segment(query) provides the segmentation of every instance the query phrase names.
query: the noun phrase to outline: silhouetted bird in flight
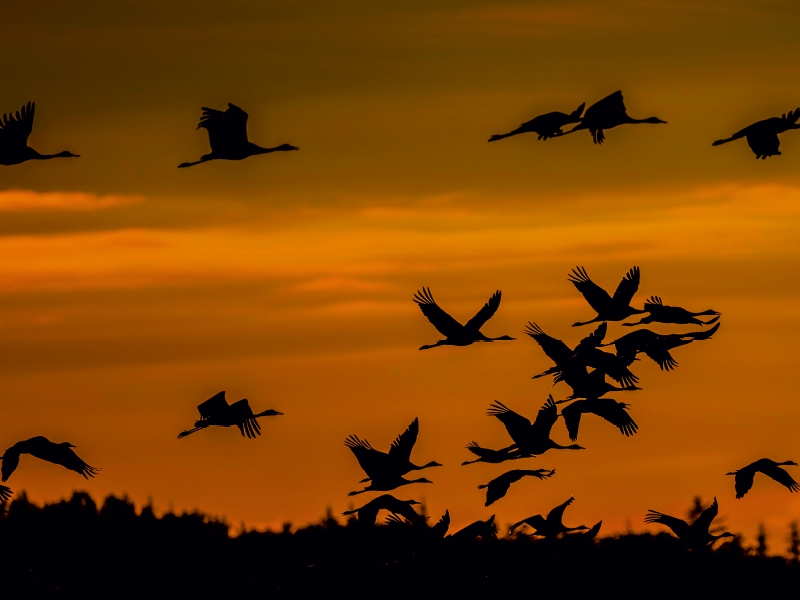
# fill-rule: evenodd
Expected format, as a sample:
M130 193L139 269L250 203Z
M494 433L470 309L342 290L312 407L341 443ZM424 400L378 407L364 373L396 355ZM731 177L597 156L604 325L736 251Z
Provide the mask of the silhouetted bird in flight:
M663 305L661 298L657 296L652 296L644 305L644 310L639 312L648 312L649 314L638 322L632 323L623 323L623 326L633 326L641 324L657 323L672 324L684 324L707 325L713 324L718 321L721 313L710 309L705 311L697 312L691 312L683 308ZM705 315L715 315L715 317L705 322L694 317Z
M602 399L594 398L592 399L577 400L562 409L561 414L564 419L570 439L576 442L582 414L594 414L604 419L619 428L620 432L626 436L630 436L637 433L638 427L626 410L630 405L611 399Z
M558 417L558 411L552 396L549 396L546 402L539 411L533 424L526 418L511 410L499 401L491 405L487 415L497 417L504 425L509 435L515 443L507 448L507 450L516 449L521 453L535 455L540 455L551 449L571 449L575 450L584 448L576 444L565 446L559 445L550 438L551 429Z
M485 506L489 506L506 495L512 483L517 482L527 476L532 476L543 480L554 475L555 470L540 469L534 470L529 470L515 469L506 472L490 481L486 484L479 485L477 489L486 489L486 499Z
M462 466L481 462L494 464L498 464L506 461L532 457L534 455L522 454L516 451L506 449L498 450L482 447L474 441L469 443L466 447L469 451L478 457L476 460L462 462Z
M68 151L64 151L56 154L43 155L27 145L28 139L32 131L35 109L35 103L30 102L15 113L4 114L0 122L0 165L8 166L22 163L31 160L44 160L65 157L80 157Z
M404 432L397 437L391 445L388 453L374 449L369 442L352 435L345 440L345 444L353 453L368 477L359 482L363 483L376 478L381 479L400 477L414 470L420 470L443 465L435 461L431 461L421 466L416 465L410 461L410 455L416 442L419 431L419 423L416 417Z
M750 125L739 131L729 138L715 141L712 145L717 146L745 137L749 146L757 158L764 159L769 156L782 155L779 150L780 142L778 135L790 129L800 129L800 124L796 123L800 117L800 108L783 115L763 120Z
M601 520L585 532L581 533L568 534L572 537L579 538L585 540L592 540L597 537L602 526L603 521Z
M11 497L13 493L11 489L6 486L0 485L0 501L6 501Z
M438 341L431 345L423 345L420 350L428 349L443 345L464 346L470 345L475 342L487 342L511 340L516 339L506 335L496 338L489 338L480 332L480 328L494 315L500 305L501 293L498 289L484 306L463 326L442 309L438 305L433 298L429 289L423 287L421 291L416 292L414 299L423 313L434 326L446 339Z
M603 346L615 345L617 355L624 364L631 364L639 353L644 353L651 359L658 364L662 370L671 370L678 366L678 362L670 355L670 350L690 343L694 341L701 341L710 339L720 326L719 322L713 327L705 331L689 332L682 334L659 334L648 329L640 329L627 334Z
M617 356L598 349L604 339L607 329L607 324L603 321L592 334L581 340L574 350L564 359L556 363L557 364L532 378L539 378L551 374L555 375L554 383L561 381L571 372L583 373L589 367L599 370L626 386L634 385L639 379L628 369L628 364L623 363ZM545 344L552 352L553 356L560 356L565 355L564 349L569 350L567 346L558 340L544 334L540 328L534 324L529 323L525 332L536 340L540 345Z
M377 497L356 509L346 511L342 513L345 516L353 514L357 514L359 523L366 526L371 526L375 524L378 512L384 510L400 515L412 522L424 521L424 518L410 507L421 503L414 500L400 500L389 494L384 494Z
M261 434L261 428L256 419L265 416L273 416L282 415L283 413L270 409L254 414L246 398L229 405L226 400L224 390L197 406L201 416L200 420L196 421L193 429L184 431L178 435L178 439L211 426L227 427L234 426L238 427L242 435L252 439Z
M570 280L584 297L592 308L598 313L596 317L588 321L574 323L573 326L580 326L596 322L607 321L621 321L635 314L640 314L646 311L630 307L630 302L638 289L640 281L640 272L638 267L634 266L621 281L612 297L591 280L583 267L576 267L569 276Z
M544 140L563 135L562 127L569 124L580 122L585 104L581 104L576 110L569 114L556 111L540 115L529 121L524 123L514 130L505 134L492 135L488 141L492 142L516 135L530 132L538 134L538 140Z
M710 533L709 529L719 510L716 498L713 503L700 514L691 525L684 520L655 511L649 510L644 520L647 523L658 523L668 527L685 543L691 548L701 548L723 537L735 537L732 533L726 532L716 535Z
M561 534L572 531L585 530L590 529L584 525L580 525L576 527L566 527L562 521L565 509L574 501L574 497L570 497L566 502L554 508L548 513L546 518L539 514L527 518L514 524L510 528L511 532L525 523L534 529L533 535L542 536L548 538L554 538Z
M390 526L405 527L420 533L426 538L433 540L440 540L444 538L450 526L450 517L449 512L447 509L443 516L432 526L428 526L426 518L422 519L413 520L404 519L394 513L387 516L385 523Z
M740 500L752 487L755 474L759 472L764 474L786 487L792 492L800 491L800 484L797 483L786 470L779 467L784 466L798 466L798 463L793 461L777 462L766 458L762 458L738 470L726 474L729 475L735 475L735 482L736 498Z
M497 527L494 522L495 514L484 521L477 521L470 524L458 531L448 536L447 539L461 541L475 540L476 538L480 538L484 540L493 540L497 538Z
M241 160L251 156L273 152L299 150L299 148L288 144L284 144L271 148L264 148L248 141L247 132L247 126L248 114L239 107L229 103L226 111L202 107L203 113L197 128L206 128L212 152L202 156L199 161L181 163L178 168L190 167L204 162L217 159L232 160Z
M617 91L592 105L586 111L580 123L566 134L571 133L588 128L595 144L602 144L605 138L604 131L620 125L645 123L652 124L663 124L667 122L655 117L643 119L633 119L627 114L621 91Z
M68 442L58 443L51 442L45 436L38 436L19 442L8 448L0 459L2 464L1 475L4 483L16 469L19 463L21 454L29 454L38 458L64 467L80 474L85 478L93 477L100 469L90 466L81 459L77 455L71 448L77 447Z
M642 389L634 385L630 385L619 387L613 385L607 382L605 373L596 369L590 372L585 368L580 369L571 369L564 372L559 376L568 386L572 388L572 394L566 398L567 401L583 398L598 398L609 392L635 391Z

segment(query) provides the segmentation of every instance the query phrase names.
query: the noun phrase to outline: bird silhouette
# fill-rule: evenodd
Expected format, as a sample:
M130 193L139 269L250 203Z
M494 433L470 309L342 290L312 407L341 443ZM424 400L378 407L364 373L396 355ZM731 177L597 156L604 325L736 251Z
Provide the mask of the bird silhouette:
M31 160L46 160L54 158L71 157L80 157L68 151L64 151L56 154L43 155L27 145L28 139L32 131L35 109L35 103L29 102L19 111L3 115L0 121L0 165L15 165Z
M412 522L424 521L424 518L415 511L411 507L420 503L414 500L400 500L389 494L384 494L377 497L356 509L346 511L342 513L345 517L352 514L357 514L359 524L366 526L371 526L375 524L378 512L384 510L400 515Z
M629 305L638 288L640 281L640 272L638 267L634 266L621 281L612 297L591 280L583 267L576 267L569 276L569 281L573 283L578 290L584 297L592 308L598 313L596 317L588 321L574 323L573 326L579 326L602 321L621 321L635 314L642 314L645 310L634 309Z
M528 132L537 133L539 140L544 140L563 135L562 127L569 124L580 122L585 105L585 103L579 106L576 110L569 114L556 111L540 115L529 121L524 123L514 130L508 133L493 135L489 138L489 142L497 141L512 136Z
M641 324L657 323L672 324L682 324L711 325L718 321L721 313L710 309L705 311L697 312L691 312L683 308L663 305L661 298L657 296L652 296L644 305L644 311L639 311L650 313L645 317L643 317L640 321L632 323L623 323L623 326L633 326ZM715 317L706 321L698 320L696 316L715 315Z
M752 487L755 474L759 472L766 475L789 489L790 492L800 491L800 485L792 478L788 472L780 467L783 466L798 466L798 463L791 461L777 462L766 458L762 458L742 468L726 474L735 476L735 482L736 498L741 499Z
M586 111L580 123L571 130L565 133L566 134L586 129L590 131L595 144L602 144L605 138L604 131L620 125L645 123L652 124L663 124L667 122L655 117L643 119L633 119L627 114L621 91L617 91L592 105Z
M570 439L576 442L582 414L594 414L604 419L619 428L620 432L627 437L637 433L638 427L627 411L630 405L611 399L602 399L595 398L591 399L577 400L562 409L561 414L564 419Z
M407 479L394 473L370 472L371 477L366 481L370 481L369 485L363 489L349 492L348 496L352 496L367 492L376 491L391 491L399 487L416 483L434 483L426 478L420 478L412 480Z
M576 444L565 446L559 445L550 438L551 429L558 417L558 411L552 396L549 396L546 402L539 411L533 424L526 418L511 410L499 401L495 401L488 410L488 415L498 418L504 425L514 443L505 450L517 449L522 454L540 455L551 449L568 449L575 450L584 448Z
M719 508L716 497L713 503L700 514L691 525L679 518L667 515L650 509L644 519L645 523L658 523L668 527L688 546L695 549L704 547L723 537L735 537L732 533L726 532L716 535L709 533L711 524L718 514Z
M463 326L442 309L438 305L433 298L429 289L424 287L415 293L414 299L423 313L434 326L446 339L438 341L431 345L423 345L420 350L428 349L443 345L464 346L470 345L475 342L487 342L511 340L516 339L506 335L496 338L489 338L480 332L480 328L494 315L500 305L501 293L498 289L484 306Z
M211 426L229 427L234 426L238 427L242 435L252 439L261 434L261 428L256 419L265 416L273 416L282 415L283 413L270 409L254 414L246 398L229 405L225 397L225 391L221 391L198 406L201 419L195 422L194 428L182 432L178 435L179 439Z
M11 489L6 486L0 485L0 501L4 502L7 501L11 497L13 493Z
M207 130L211 149L211 153L202 156L199 161L182 163L177 168L183 168L192 166L215 159L234 160L241 160L251 156L275 152L299 150L299 148L288 144L284 144L271 148L264 148L248 141L247 132L247 126L248 114L238 106L228 103L228 109L224 111L202 107L203 113L197 129L203 128Z
M792 129L800 129L800 124L796 123L800 117L800 107L779 117L775 117L756 122L735 133L730 138L717 140L712 145L717 146L745 137L750 148L758 159L764 159L769 156L782 155L779 150L780 142L778 135Z
M417 439L419 431L419 423L416 417L404 432L397 437L391 445L388 453L379 451L373 448L368 441L362 440L353 434L345 440L345 445L351 450L368 477L359 482L363 483L375 478L384 479L388 477L400 477L414 470L420 470L443 465L435 461L431 461L421 466L413 464L410 460L410 456Z
M432 540L440 540L444 538L450 526L450 518L449 511L446 510L443 516L432 526L428 526L427 518L412 520L405 519L395 513L389 514L384 522L391 527L404 527L422 534L423 537Z
M18 467L21 454L29 454L38 458L64 467L80 474L85 478L93 477L100 469L90 466L81 459L77 455L71 448L77 447L68 442L58 443L52 442L43 436L37 436L17 443L8 448L0 459L2 466L0 472L4 483Z
M634 385L628 385L621 387L615 386L607 382L605 373L596 369L590 372L585 368L580 369L572 369L565 371L559 375L560 379L572 388L572 394L565 399L557 402L557 404L577 399L586 398L599 398L609 392L638 391L642 389Z
M493 515L484 521L478 520L466 526L460 530L448 536L447 539L455 541L463 541L474 540L478 538L485 540L493 540L497 538L497 527L494 521L496 516Z
M512 483L517 482L527 476L532 476L543 480L554 475L555 470L540 469L534 470L513 469L493 479L486 484L479 485L477 489L486 489L486 499L485 506L489 506L506 495Z
M469 443L466 447L469 451L478 457L476 460L462 462L462 466L482 462L494 464L498 464L510 460L533 457L533 455L522 454L518 452L506 449L502 450L498 450L482 447L474 441Z
M554 538L561 534L573 531L588 530L589 528L584 525L580 525L575 527L566 527L562 520L565 509L574 501L574 497L570 497L568 500L554 508L547 514L546 518L539 514L527 518L514 524L510 528L511 532L524 524L528 525L534 529L533 535L536 535L548 538Z
M616 354L624 364L631 364L639 353L644 353L651 359L658 364L661 370L671 370L678 366L678 362L670 355L670 350L690 343L694 341L709 340L721 325L718 322L715 326L705 331L693 332L678 334L659 334L648 329L639 329L625 335L603 346L615 345Z

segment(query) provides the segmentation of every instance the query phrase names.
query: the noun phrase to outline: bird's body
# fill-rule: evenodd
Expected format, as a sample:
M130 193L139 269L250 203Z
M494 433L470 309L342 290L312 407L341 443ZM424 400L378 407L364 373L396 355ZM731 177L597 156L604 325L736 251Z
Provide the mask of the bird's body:
M631 323L624 323L623 326L633 326L641 324L657 323L668 324L679 324L710 325L716 323L719 319L721 313L711 309L697 312L691 312L683 308L666 305L664 305L660 297L653 296L644 303L644 312L649 313L639 321ZM714 318L705 321L695 318L699 316L711 316L713 314Z
M530 476L543 480L554 475L555 470L540 469L532 470L515 469L506 472L490 481L486 484L479 485L477 489L486 489L486 499L485 506L489 506L506 495L512 483L519 482L523 477Z
M597 313L596 317L588 321L576 323L572 326L579 326L602 321L621 321L635 314L642 314L645 310L635 309L629 305L640 285L640 272L638 267L634 266L621 281L612 297L591 280L583 267L576 267L569 276L569 280L585 298L589 304Z
M590 131L595 144L602 144L605 138L604 130L613 128L620 125L645 123L652 124L663 124L667 122L655 117L643 119L633 119L627 114L626 109L621 91L617 91L597 102L587 109L580 123L567 133L571 133L585 129Z
M556 111L540 115L529 121L524 123L514 130L508 133L502 134L492 135L488 141L492 142L516 135L529 132L538 134L538 140L545 140L563 135L562 127L569 124L580 122L585 104L581 104L576 110L569 114Z
M769 118L752 124L737 132L729 138L715 141L712 145L716 146L730 142L744 137L757 159L764 159L769 156L781 155L778 135L792 129L800 129L800 124L797 123L800 118L800 108L778 117Z
M238 427L242 435L252 439L261 434L261 428L256 419L265 416L272 416L283 415L279 412L271 409L254 414L246 398L229 405L226 400L224 390L197 406L201 416L200 420L196 421L193 429L184 431L178 435L179 439L198 431L211 426L229 427L234 426Z
M498 418L504 425L514 444L505 450L515 449L520 453L532 455L539 455L551 449L568 449L575 450L584 448L576 444L565 446L559 445L550 438L551 429L558 417L558 410L551 395L538 413L533 424L526 418L511 410L499 401L490 406L488 415Z
M495 514L484 521L477 521L470 524L458 531L448 536L447 539L454 541L470 541L480 537L483 540L493 540L497 538L497 527L494 522Z
M697 549L708 545L723 537L734 537L732 533L725 532L718 535L711 534L709 530L712 522L717 516L719 509L716 497L713 503L700 514L690 526L686 521L650 509L645 518L645 523L657 523L669 527L688 547Z
M386 510L392 513L401 515L406 519L414 523L424 521L424 518L420 515L411 507L420 503L414 500L400 500L389 494L384 494L375 498L359 508L346 511L342 513L345 516L353 514L357 514L359 523L366 526L371 526L375 524L378 512L381 510Z
M494 464L498 464L506 461L532 457L534 455L526 455L509 449L496 450L482 447L473 441L465 447L478 458L476 460L462 462L462 466L481 462Z
M215 159L230 160L240 160L256 155L282 151L300 150L299 148L286 144L271 148L261 147L249 141L247 135L247 126L248 114L239 107L229 103L228 109L224 111L203 107L203 113L197 128L203 128L207 130L212 152L203 156L199 161L183 163L178 168L183 168L192 166Z
M691 332L680 334L659 334L647 329L636 330L604 345L615 345L616 354L624 364L631 364L639 353L644 353L652 360L657 363L662 370L673 370L679 363L670 355L670 350L690 343L694 341L709 340L721 325L718 323L707 331Z
M513 531L524 524L528 525L534 529L534 535L550 538L554 538L561 534L581 530L588 530L589 528L584 525L573 527L566 527L563 523L563 515L566 508L575 500L571 496L567 501L554 508L544 517L540 514L529 517L512 525L509 531Z
M423 288L415 294L414 299L423 313L434 326L446 339L438 341L434 344L421 346L420 351L444 345L461 346L467 346L477 342L489 342L515 339L508 336L503 336L495 338L487 338L479 329L494 315L500 305L501 293L498 289L484 306L464 326L439 307L433 298L429 289Z
M29 102L15 113L4 114L0 122L0 165L11 166L31 160L46 160L54 158L71 157L78 157L80 156L67 151L55 154L43 155L27 145L28 139L32 131L35 109L35 103Z
M576 442L582 414L594 414L604 419L617 427L623 435L630 436L636 433L639 428L627 412L629 405L612 399L603 399L593 398L591 399L577 400L562 409L561 413L563 417L571 440Z
M75 446L68 442L58 443L52 442L43 436L38 436L19 442L7 449L2 457L2 468L0 472L4 483L16 469L19 463L21 454L28 454L51 463L59 465L76 472L86 478L93 477L100 470L90 466L78 457L76 453L72 450Z
M735 476L735 482L736 498L740 500L752 487L755 474L759 472L771 478L786 487L791 492L800 491L800 486L782 466L798 466L798 463L793 461L777 462L766 458L762 458L742 468L726 474Z

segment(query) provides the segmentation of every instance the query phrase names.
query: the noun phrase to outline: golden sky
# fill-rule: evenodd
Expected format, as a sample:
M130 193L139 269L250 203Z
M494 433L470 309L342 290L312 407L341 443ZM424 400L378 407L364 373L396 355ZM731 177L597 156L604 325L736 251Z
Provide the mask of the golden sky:
M36 434L73 442L86 462L104 469L92 482L29 457L9 483L37 500L55 500L80 487L100 496L125 493L160 510L196 508L256 527L315 521L329 505L336 514L373 496L346 497L363 475L342 440L353 432L382 449L418 415L422 430L413 458L447 465L424 473L436 483L399 489L398 497L424 499L435 517L449 507L455 527L496 512L503 525L546 510L574 495L568 524L604 522L603 533L645 529L642 518L649 507L681 516L694 495L717 496L728 527L752 535L762 520L770 529L774 551L783 550L787 523L800 517L800 496L762 479L738 502L727 472L761 457L800 460L795 373L799 348L800 134L783 135L780 156L757 162L743 141L713 149L710 143L752 122L797 108L800 9L795 2L467 2L264 2L47 2L3 3L4 86L0 87L0 113L38 103L31 145L42 152L73 151L82 158L29 163L0 170L0 429L3 447ZM529 319L570 345L589 332L569 325L594 315L566 277L573 266L583 265L598 284L612 290L631 265L641 266L642 284L634 305L656 293L669 304L724 313L715 339L675 350L679 369L667 374L645 360L634 365L644 391L626 397L641 431L629 440L600 419L584 418L580 452L551 452L526 464L558 471L548 482L524 480L488 510L477 487L506 469L491 465L460 467L471 439L495 448L510 443L500 423L484 414L495 399L532 418L550 392L563 398L566 389L531 377L551 364L522 328ZM572 110L621 88L632 117L659 116L669 125L613 128L600 148L584 133L540 143L531 133L488 145L485 140L543 112ZM177 170L176 165L208 152L205 132L195 130L202 106L224 108L231 101L250 113L249 138L267 147L290 142L302 150ZM484 333L514 335L518 341L420 352L416 348L440 338L410 298L424 284L456 319L466 320L499 288L504 301ZM275 407L286 416L263 420L263 437L251 442L232 430L212 429L179 441L174 437L196 419L196 405L223 388L231 401L247 396L255 411ZM569 439L560 423L552 436L563 444ZM611 323L609 339L629 331Z

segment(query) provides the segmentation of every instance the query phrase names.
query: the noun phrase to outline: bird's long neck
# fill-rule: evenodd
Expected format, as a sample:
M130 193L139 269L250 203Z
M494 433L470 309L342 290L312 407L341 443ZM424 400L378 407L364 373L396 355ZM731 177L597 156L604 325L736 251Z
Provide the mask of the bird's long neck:
M254 154L263 154L282 151L287 151L295 149L295 148L286 144L270 148L264 148L250 142L250 146L252 149Z
M70 152L66 151L54 154L41 154L35 150L29 147L30 158L34 160L47 160L55 158L78 157Z
M442 466L435 462L436 461L432 461L423 465L419 466L412 463L410 463L411 468L409 469L412 470L422 470L428 468L439 466Z

